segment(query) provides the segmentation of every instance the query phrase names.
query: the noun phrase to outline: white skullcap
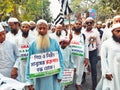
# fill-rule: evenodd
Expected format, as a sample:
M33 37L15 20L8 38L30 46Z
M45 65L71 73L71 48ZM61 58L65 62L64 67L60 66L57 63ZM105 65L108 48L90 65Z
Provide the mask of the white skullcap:
M35 24L35 22L33 21L29 21L29 23L31 23Z
M69 42L69 39L65 36L61 36L59 42L66 41L64 42Z
M114 23L111 29L111 31L112 31L117 28L120 28L120 23L116 23L115 25Z
M4 31L4 29L2 25L0 23L0 32Z
M120 15L115 15L117 16L113 17L113 20L119 18L120 18Z
M95 20L91 17L87 17L89 18L86 18L85 22L90 20L94 21Z
M97 24L102 24L102 21L98 21Z
M24 25L22 24L26 24L30 26L29 22L28 21L24 21L20 24Z
M19 22L17 18L12 17L8 19L8 22Z
M44 24L48 25L47 21L43 19L41 19L37 21L37 25L44 23Z
M102 23L102 25L106 25L106 23Z

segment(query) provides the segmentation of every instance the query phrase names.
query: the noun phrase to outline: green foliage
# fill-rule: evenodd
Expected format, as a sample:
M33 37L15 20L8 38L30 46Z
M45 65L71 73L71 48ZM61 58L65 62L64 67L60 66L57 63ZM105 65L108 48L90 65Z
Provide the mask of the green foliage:
M73 10L75 14L79 12L79 13L83 13L88 11L89 8L93 8L96 9L97 13L96 21L97 20L102 20L104 23L105 19L109 19L114 18L112 17L118 14L120 14L120 0L72 0L72 5L71 3L72 10ZM82 4L83 3L85 4Z
M48 7L50 3L49 4L49 0L0 0L0 20L5 20L6 18L6 14L11 14L9 15L17 18L21 21L25 20L29 20L27 21L32 20L37 21L39 19L43 18L47 20L48 21L52 20L51 19L51 16Z

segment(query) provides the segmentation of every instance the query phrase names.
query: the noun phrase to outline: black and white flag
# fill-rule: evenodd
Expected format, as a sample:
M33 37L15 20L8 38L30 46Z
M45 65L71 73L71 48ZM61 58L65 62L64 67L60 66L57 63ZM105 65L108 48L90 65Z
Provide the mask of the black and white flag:
M64 16L62 10L60 10L60 12L57 16L54 21L54 25L61 24L64 22Z
M61 4L61 8L64 15L68 15L68 14L72 13L72 11L69 6L68 0L60 0Z
M68 1L69 0L59 0L59 1L61 5L60 13L58 15L54 20L54 25L61 24L63 24L64 20L64 16L72 13L72 11L69 6Z

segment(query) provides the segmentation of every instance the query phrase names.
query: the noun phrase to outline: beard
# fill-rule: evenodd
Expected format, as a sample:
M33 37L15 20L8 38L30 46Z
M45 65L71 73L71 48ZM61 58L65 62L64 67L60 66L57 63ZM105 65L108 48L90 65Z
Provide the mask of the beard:
M38 34L36 45L37 49L45 49L45 50L49 48L50 44L49 35L43 35L45 36L39 35Z
M61 31L57 31L56 34L59 38L61 34Z
M75 28L74 31L78 33L80 33L82 28Z
M113 40L119 43L120 43L120 38L118 37L117 37L114 33L112 37L113 39Z
M31 27L32 32L35 28L36 27Z
M29 31L25 31L21 30L22 32L22 36L26 38L27 36L28 38Z
M11 29L11 34L12 32L15 36L18 32L18 30L14 29Z

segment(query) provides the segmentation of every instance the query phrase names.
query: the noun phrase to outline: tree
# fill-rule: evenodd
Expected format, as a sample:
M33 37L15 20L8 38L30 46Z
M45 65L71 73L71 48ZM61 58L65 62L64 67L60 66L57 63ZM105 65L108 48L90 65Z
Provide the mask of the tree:
M32 20L36 21L41 18L43 18L47 20L48 21L52 20L51 19L51 16L49 11L50 11L48 8L49 4L50 4L48 0L0 0L0 21L1 19L4 20L6 19L6 14L10 14L10 16L18 18L20 21L26 20L30 21L28 20Z

